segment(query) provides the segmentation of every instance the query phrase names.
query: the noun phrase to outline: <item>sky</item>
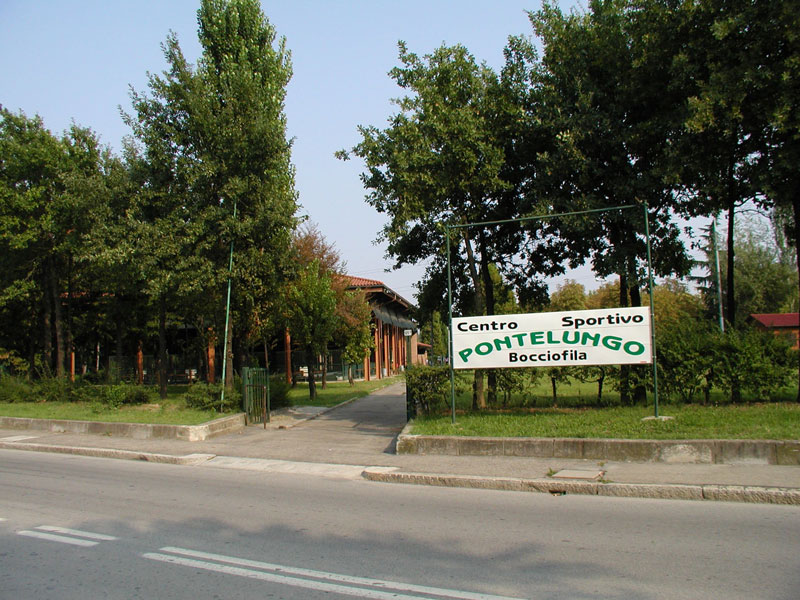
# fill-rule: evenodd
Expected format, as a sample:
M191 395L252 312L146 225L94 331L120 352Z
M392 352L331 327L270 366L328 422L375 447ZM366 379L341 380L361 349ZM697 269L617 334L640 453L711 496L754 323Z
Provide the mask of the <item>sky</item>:
M288 85L285 108L301 211L338 250L351 275L380 280L411 302L425 267L413 266L387 272L393 262L385 257L385 246L374 243L387 219L364 202L366 193L359 178L364 163L357 158L344 162L333 157L336 150L352 148L359 140L357 125L372 125L384 129L397 108L390 102L403 92L387 74L398 63L398 40L406 41L410 51L424 56L443 44L463 44L479 60L498 70L503 65L503 50L509 35L532 34L526 11L539 9L541 0L262 0L263 11L291 52L294 77ZM159 74L167 67L161 47L171 30L176 33L187 60L194 63L200 55L196 18L200 0L0 0L0 104L11 111L40 116L48 129L58 136L73 122L94 129L103 143L119 153L122 138L131 133L120 117L120 111L132 112L129 90L147 91L147 72Z

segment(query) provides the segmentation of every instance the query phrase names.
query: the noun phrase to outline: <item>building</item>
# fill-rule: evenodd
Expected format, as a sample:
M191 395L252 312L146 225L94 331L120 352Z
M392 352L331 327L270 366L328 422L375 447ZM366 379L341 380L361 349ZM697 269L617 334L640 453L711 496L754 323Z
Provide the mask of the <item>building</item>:
M800 346L800 313L773 313L771 314L751 314L749 318L757 328L767 331L771 331L778 335L786 335L792 344L793 349L797 350Z
M378 379L396 374L410 365L426 363L427 346L419 343L417 324L413 321L412 312L415 308L410 302L389 288L381 281L351 276L347 276L349 281L347 290L359 290L364 293L372 311L374 346L364 361L364 376L365 380Z

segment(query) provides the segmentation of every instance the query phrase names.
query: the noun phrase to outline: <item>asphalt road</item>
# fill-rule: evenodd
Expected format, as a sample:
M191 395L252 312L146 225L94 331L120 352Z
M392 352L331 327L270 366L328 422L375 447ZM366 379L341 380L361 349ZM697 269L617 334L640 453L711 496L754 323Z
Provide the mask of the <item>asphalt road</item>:
M254 472L205 466L188 467L3 450L0 454L0 599L182 598L452 598L473 600L495 598L654 598L795 599L800 597L800 514L798 507L602 498L421 487L367 482L347 471L319 475Z

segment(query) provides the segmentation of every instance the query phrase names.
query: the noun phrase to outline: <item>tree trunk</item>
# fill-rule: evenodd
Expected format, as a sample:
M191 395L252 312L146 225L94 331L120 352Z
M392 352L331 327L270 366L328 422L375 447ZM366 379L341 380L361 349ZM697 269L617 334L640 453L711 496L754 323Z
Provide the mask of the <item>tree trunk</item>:
M42 297L42 332L43 366L45 370L45 374L48 376L52 375L53 359L52 336L52 321L51 298L49 277L45 277L43 281L44 287Z
M475 291L474 297L476 314L481 315L485 314L485 298L482 283L479 274L471 240L469 236L468 229L464 229L464 240L467 257L468 269ZM484 393L484 383L483 370L477 368L474 372L472 410L486 409L486 401Z
M167 397L167 359L166 318L167 309L165 296L162 294L159 299L159 341L157 365L157 374L160 398L164 401Z
M315 370L315 357L313 352L307 349L306 354L306 360L308 372L309 396L312 402L316 400L317 393L316 393Z
M494 289L489 268L490 261L489 260L485 232L481 230L479 236L479 240L481 256L481 274L485 299L486 315L494 315L496 310L495 304ZM497 376L494 368L487 370L488 405L495 405L497 401Z
M728 199L727 217L728 221L727 236L727 270L726 293L727 306L726 307L726 319L731 328L735 327L736 306L734 293L735 289L734 284L734 240L735 200L731 195Z
M797 252L796 262L798 270L798 287L800 287L800 187L796 187L797 193L794 194L792 204L794 221L793 226L794 246ZM796 400L800 403L800 366L798 369L798 392ZM800 288L798 292L800 295Z
M59 291L58 280L55 267L51 259L47 261L48 267L48 275L50 279L50 290L52 295L53 317L53 326L55 337L55 367L56 375L59 379L65 376L65 371L66 357L63 330L63 322L61 306L61 300Z
M620 365L620 401L623 406L631 405L630 384L630 365ZM619 274L620 282L620 292L619 301L620 307L628 307L628 289L627 276L624 272Z

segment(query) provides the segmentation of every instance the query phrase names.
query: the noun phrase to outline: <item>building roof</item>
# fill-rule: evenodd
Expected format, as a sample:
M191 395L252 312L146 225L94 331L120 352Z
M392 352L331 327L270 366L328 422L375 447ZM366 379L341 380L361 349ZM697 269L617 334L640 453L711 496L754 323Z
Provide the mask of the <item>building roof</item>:
M358 288L368 293L381 296L381 300L380 304L394 303L399 304L406 310L412 310L416 308L413 304L379 280L369 279L348 275L343 276L348 282L347 288L351 289Z
M765 314L751 314L750 317L758 323L767 328L796 328L800 327L800 313L769 313Z

